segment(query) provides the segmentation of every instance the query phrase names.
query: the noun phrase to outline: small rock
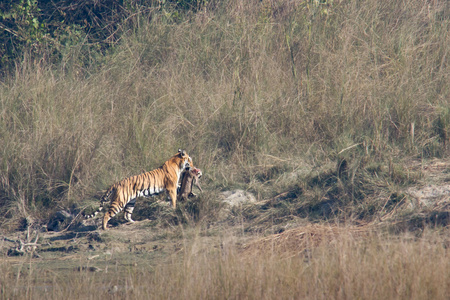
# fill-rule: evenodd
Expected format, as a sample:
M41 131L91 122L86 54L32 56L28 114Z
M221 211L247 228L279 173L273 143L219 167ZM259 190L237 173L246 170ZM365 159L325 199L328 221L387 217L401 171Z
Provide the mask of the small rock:
M421 188L413 187L407 189L405 192L416 199L420 205L427 206L431 206L437 203L441 200L449 197L450 193L450 185L446 184L447 185L429 185Z
M237 189L239 190L228 191L222 192L221 195L223 198L223 202L227 203L231 207L248 203L255 203L256 199L254 195L249 192L243 190Z

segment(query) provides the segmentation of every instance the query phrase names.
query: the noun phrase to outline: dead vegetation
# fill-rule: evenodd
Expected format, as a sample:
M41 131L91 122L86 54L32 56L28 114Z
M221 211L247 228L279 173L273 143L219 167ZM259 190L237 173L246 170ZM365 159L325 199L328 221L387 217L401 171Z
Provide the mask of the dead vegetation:
M4 237L3 240L8 242L16 244L8 250L7 253L8 256L22 256L28 254L35 258L41 257L37 254L36 249L41 245L37 243L40 234L36 231L32 232L35 236L33 240L30 233L30 229L28 226L24 240L23 241L20 237L16 240L11 239L7 237Z
M354 240L360 240L368 237L376 231L375 225L355 226L343 226L314 224L310 224L305 226L301 226L297 228L289 229L280 233L274 234L261 238L254 239L243 247L243 254L248 256L259 255L275 255L280 258L301 255L319 246L324 246L327 244L333 243L345 236Z
M449 4L445 1L254 1L219 2L195 13L176 16L167 11L136 12L112 51L79 58L73 53L92 45L82 44L69 49L60 66L23 56L15 71L1 79L0 92L0 255L1 298L42 298L46 299L108 297L141 299L249 299L397 299L447 299L449 292L449 152L450 100L448 52L450 23ZM82 211L98 207L97 194L117 180L158 166L180 146L189 150L195 165L203 170L202 193L172 209L163 197L151 200L138 199L135 210L136 224L126 225L120 216L113 219L109 232L97 232L97 220L83 224L79 218ZM243 194L249 201L231 198Z

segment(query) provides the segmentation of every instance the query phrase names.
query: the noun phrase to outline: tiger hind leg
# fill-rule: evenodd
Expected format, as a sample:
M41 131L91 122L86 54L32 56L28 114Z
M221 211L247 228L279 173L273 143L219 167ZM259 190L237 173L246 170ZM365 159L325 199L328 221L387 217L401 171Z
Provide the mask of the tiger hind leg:
M113 206L113 205L109 208L108 212L106 212L103 218L102 226L104 230L107 230L107 224L109 220L122 210L122 208L118 206Z
M111 217L109 212L106 212L103 218L102 226L103 230L107 230L107 225L108 221L112 218Z
M124 219L129 222L132 223L136 222L131 218L131 216L133 212L136 200L137 199L133 199L125 206L124 213Z
M129 222L132 223L136 222L131 218L131 213L129 212L125 212L124 215L124 219Z

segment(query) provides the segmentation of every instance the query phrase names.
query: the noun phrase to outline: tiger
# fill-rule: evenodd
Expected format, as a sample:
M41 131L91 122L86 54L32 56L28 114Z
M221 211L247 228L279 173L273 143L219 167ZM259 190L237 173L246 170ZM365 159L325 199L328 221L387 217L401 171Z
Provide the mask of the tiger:
M111 199L109 209L103 217L102 228L107 231L107 224L110 219L123 210L124 210L124 219L132 224L134 221L131 217L137 197L146 197L155 196L164 191L168 194L174 209L176 208L178 182L181 174L185 169L194 168L192 160L185 150L179 149L177 154L173 156L157 169L134 176L126 178L112 185L101 198L100 207L93 214L85 216L85 218L91 218L95 216L103 209L104 203Z
M199 184L199 179L200 179L202 175L202 171L200 169L196 168L190 168L189 170L187 169L182 173L181 178L181 186L178 193L178 201L181 201L186 200L190 197L195 197L196 195L192 192L193 186L193 185L197 186L200 191L203 192L202 189Z

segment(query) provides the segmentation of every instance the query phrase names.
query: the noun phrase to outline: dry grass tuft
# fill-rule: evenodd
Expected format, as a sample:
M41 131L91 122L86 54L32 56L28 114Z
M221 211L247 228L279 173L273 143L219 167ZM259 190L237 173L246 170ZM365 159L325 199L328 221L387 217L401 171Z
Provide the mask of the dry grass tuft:
M335 243L344 236L350 239L358 240L366 238L375 232L376 228L372 225L358 226L348 226L342 227L330 225L310 224L311 225L302 226L265 237L254 240L247 244L243 248L243 254L251 256L258 255L266 255L271 254L279 257L294 256L302 254L306 251L310 251L315 248Z

